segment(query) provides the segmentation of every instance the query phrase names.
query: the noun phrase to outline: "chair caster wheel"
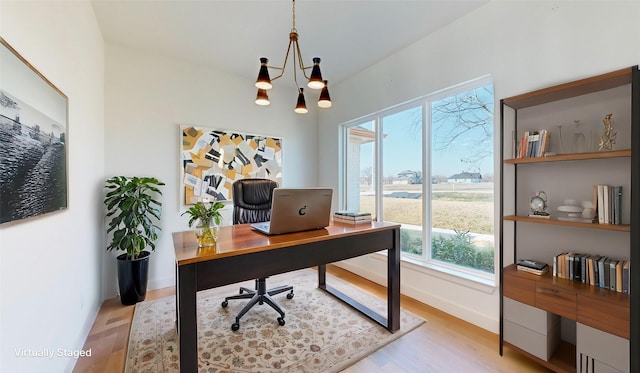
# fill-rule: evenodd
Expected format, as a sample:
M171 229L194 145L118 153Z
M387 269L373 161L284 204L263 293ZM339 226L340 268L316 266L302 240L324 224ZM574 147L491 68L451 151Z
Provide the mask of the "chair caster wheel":
M226 300L222 302L221 305L222 308L226 308L228 305L228 300L227 302Z
M232 331L237 331L239 328L239 323L233 323L231 327Z
M278 318L277 319L277 320L280 326L284 326L285 325L285 321L284 318L280 317Z
M294 297L294 293L288 293L286 296L287 299L292 299Z

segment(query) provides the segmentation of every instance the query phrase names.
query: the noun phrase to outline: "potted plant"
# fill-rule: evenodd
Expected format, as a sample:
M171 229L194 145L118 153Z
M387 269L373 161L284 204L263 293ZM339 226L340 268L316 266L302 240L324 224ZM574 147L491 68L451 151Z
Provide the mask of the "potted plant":
M161 216L161 202L154 198L163 194L158 186L166 185L157 179L149 177L133 177L117 176L106 180L105 187L108 191L104 200L107 212L105 217L110 218L107 234L113 232L111 241L106 250L118 250L126 252L117 257L117 270L119 287L122 305L131 305L144 300L146 296L146 292L148 276L148 264L150 252L144 249L155 250L155 245L160 229L155 223Z
M206 201L198 201L181 215L189 214L190 218L188 222L189 227L192 227L196 223L195 232L199 247L205 247L214 246L217 240L219 225L221 222L221 214L219 210L224 207L224 203L213 200L215 201L213 203Z

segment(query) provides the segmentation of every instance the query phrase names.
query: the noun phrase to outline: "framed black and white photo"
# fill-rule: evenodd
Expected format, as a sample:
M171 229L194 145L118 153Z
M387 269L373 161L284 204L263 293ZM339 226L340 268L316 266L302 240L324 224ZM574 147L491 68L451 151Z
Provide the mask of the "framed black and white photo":
M0 39L0 224L21 220L64 209L68 207L67 137L68 98L4 40Z

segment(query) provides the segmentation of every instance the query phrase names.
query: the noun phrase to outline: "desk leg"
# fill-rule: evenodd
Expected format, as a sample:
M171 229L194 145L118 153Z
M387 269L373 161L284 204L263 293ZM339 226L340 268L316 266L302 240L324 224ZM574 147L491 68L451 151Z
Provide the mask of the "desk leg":
M185 265L183 266L177 266L176 310L177 314L177 327L179 339L180 357L180 372L198 372L197 320L196 311L196 270L195 265Z
M326 287L326 265L324 264L322 264L317 266L318 276L318 287L323 288L325 285Z
M388 250L387 262L388 266L387 280L388 280L387 288L388 292L387 297L387 305L388 309L387 322L388 322L387 329L392 332L394 332L400 329L400 250L400 229L394 229L394 247Z

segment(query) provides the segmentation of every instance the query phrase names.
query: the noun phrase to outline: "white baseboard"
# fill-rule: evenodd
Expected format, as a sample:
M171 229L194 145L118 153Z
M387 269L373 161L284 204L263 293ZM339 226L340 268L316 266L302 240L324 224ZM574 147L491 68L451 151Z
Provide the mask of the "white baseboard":
M97 304L99 305L93 307L91 311L88 315L83 324L78 339L75 344L76 347L75 350L82 350L91 330L92 327L98 315L100 310L101 304ZM64 372L72 372L75 366L78 361L78 359L69 356L67 363L65 367Z
M442 311L480 327L493 333L499 333L499 320L487 316L474 311L473 309L469 309L449 300L438 297L406 284L401 284L401 293ZM386 277L382 276L376 273L344 261L343 262L333 263L338 266L381 285L386 287Z

